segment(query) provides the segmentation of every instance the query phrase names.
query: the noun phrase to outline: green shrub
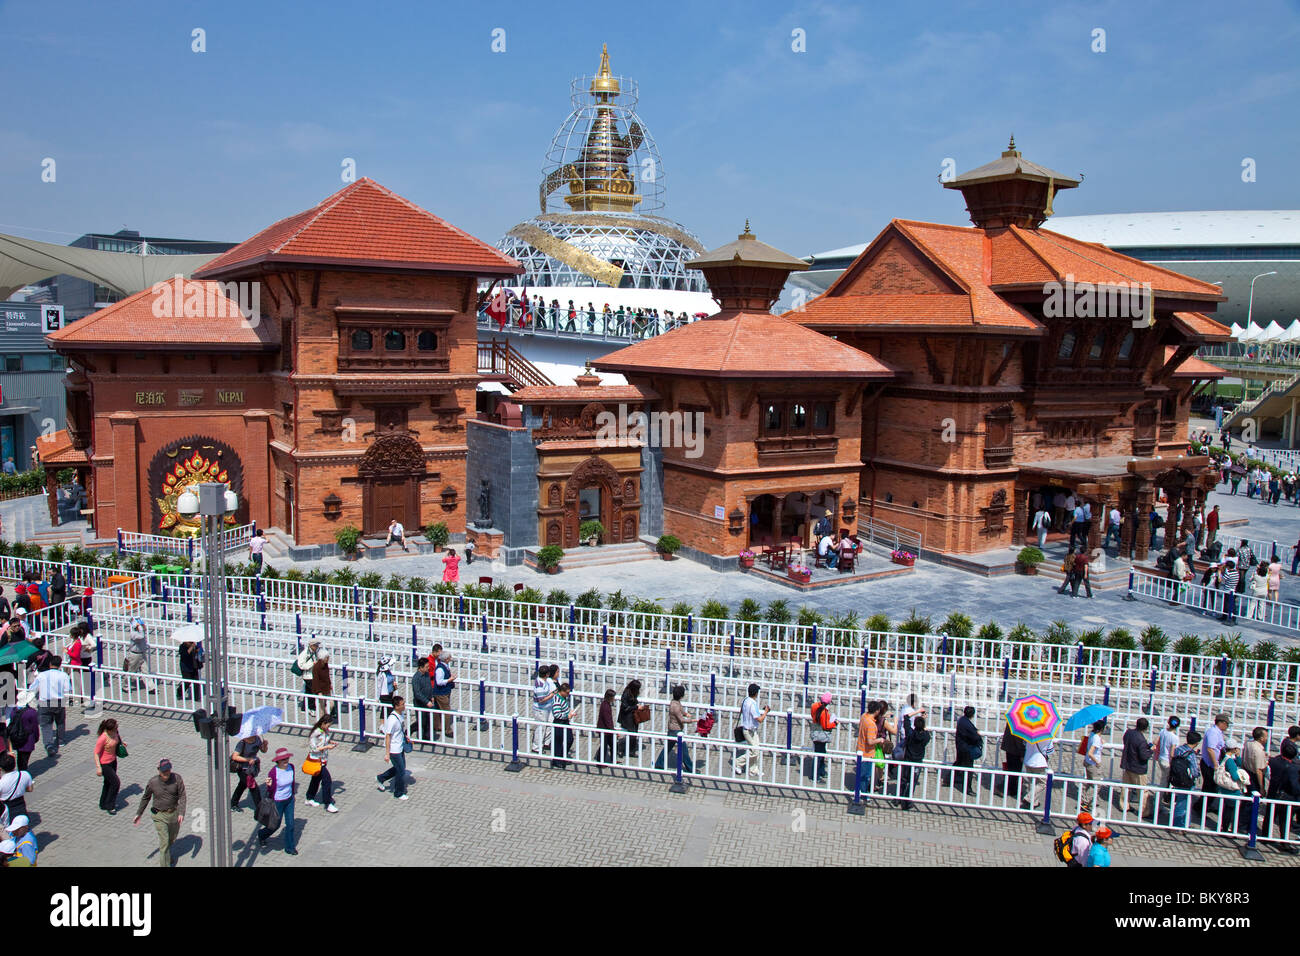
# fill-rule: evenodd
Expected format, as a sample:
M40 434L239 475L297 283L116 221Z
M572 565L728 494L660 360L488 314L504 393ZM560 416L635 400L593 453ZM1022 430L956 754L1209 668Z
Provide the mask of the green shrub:
M369 571L360 574L357 579L358 586L362 588L373 589L380 589L383 584L383 577L381 573L377 571Z
M532 587L527 587L514 594L514 600L519 603L537 605L543 603L544 595L540 590Z
M108 550L99 554L99 560L101 565L107 568L118 569L121 563L121 558L116 550Z
M731 615L730 607L714 599L710 599L702 605L698 616L702 619L729 619Z
M412 576L406 582L405 589L413 593L427 593L429 589L429 583L425 578L417 576Z
M898 632L903 634L918 635L927 635L933 633L931 618L919 616L917 610L913 608L906 619L897 626Z
M134 572L139 572L143 570L144 565L143 556L136 554L132 554L125 563L125 569Z
M823 615L819 612L806 606L801 606L798 613L796 621L799 626L806 627L812 627L823 623Z
M664 610L661 604L651 599L645 598L638 598L631 604L631 611L637 616L634 621L636 627L647 628L654 626L654 622L649 615L662 615Z
M788 600L784 599L775 599L769 603L765 612L764 618L767 622L775 624L788 624L791 618L791 613Z
M1033 643L1038 641L1038 635L1026 623L1019 622L1011 628L1007 638L1012 641Z
M1287 648L1283 654L1282 658L1284 662L1291 664L1300 664L1300 647L1293 646Z
M46 560L57 563L62 563L66 558L68 553L66 548L62 545L58 544L53 544L47 550L45 556ZM85 562L79 561L75 563L83 563Z
M268 563L264 563L261 569L261 577L264 579L279 579L280 573L275 567ZM250 570L249 576L255 576Z
M576 607L590 609L600 609L603 605L602 596L599 589L593 587L581 593L573 602Z
M1105 636L1103 628L1098 627L1096 628L1090 628L1079 632L1077 636L1078 642L1089 648L1098 648L1104 645Z
M1105 647L1123 650L1135 650L1137 646L1136 640L1131 632L1125 627L1116 627L1111 630L1105 639Z
M693 611L693 606L689 603L680 601L673 604L669 612L672 615L684 618L691 615Z
M457 582L445 581L438 581L431 586L431 593L438 595L449 596L455 596L459 594L460 590Z
M330 575L330 583L349 587L358 584L358 573L353 569L349 567L343 567L334 570Z
M443 522L437 522L425 526L422 530L425 540L437 547L442 547L446 545L450 536L450 532L448 526Z
M537 562L539 567L546 571L558 566L563 557L563 549L558 545L552 545L543 546L537 553Z
M744 598L736 611L736 619L747 622L757 622L762 620L762 608L758 601L751 598Z
M383 585L384 589L391 591L402 591L406 589L406 582L402 575L392 574Z
M1035 546L1025 546L1017 553L1017 563L1030 567L1035 567L1040 564L1045 560L1045 556L1043 552Z
M656 549L661 553L671 555L675 554L681 547L682 543L680 539L674 535L670 534L663 534L659 538L656 544Z
M866 619L863 625L863 630L870 632L878 632L883 633L890 632L893 626L891 621L887 614L877 612Z
M1249 657L1249 648L1241 632L1231 634L1221 634L1206 643L1203 649L1204 654L1218 657L1225 656L1232 660L1240 660Z
M951 637L968 638L973 634L974 624L972 618L964 613L955 611L950 613L937 632Z
M1270 662L1277 661L1281 655L1281 648L1277 643L1271 640L1263 640L1252 646L1250 655L1255 661Z
M1158 625L1150 624L1142 630L1140 637L1142 649L1152 653L1162 653L1167 650L1169 643L1169 637Z
M11 554L11 547L10 543L2 538L0 538L0 556L7 556Z
M619 589L609 594L606 603L607 608L614 611L624 611L628 609L631 603L628 597Z
M827 622L827 628L852 632L856 632L861 628L858 612L851 610L841 615L833 615ZM847 637L849 635L837 635L837 638Z
M336 544L341 552L346 555L354 555L358 553L361 536L361 530L352 525L346 525L336 530L334 537Z
M483 596L488 599L499 601L512 601L514 598L514 593L511 587L503 583L488 586Z
M1174 643L1174 652L1183 655L1199 655L1202 651L1202 639L1198 635L1184 631Z
M305 576L303 572L295 568L291 568L284 573L284 581L301 582L305 580Z
M549 591L546 596L545 602L547 605L567 607L571 602L571 595L565 590L556 588Z
M995 622L989 621L979 629L975 637L981 641L994 642L999 642L1003 637L1003 629Z
M485 596L486 590L486 586L473 582L464 584L460 592L465 598L481 598Z
M599 520L590 519L585 521L581 522L579 529L579 540L583 542L588 541L591 537L602 538L607 531Z
M311 583L318 584L325 584L330 583L330 574L322 568L316 567L308 571L306 575L306 580Z
M1043 632L1042 639L1044 643L1058 645L1073 644L1077 638L1066 620L1057 620L1050 623L1047 629Z

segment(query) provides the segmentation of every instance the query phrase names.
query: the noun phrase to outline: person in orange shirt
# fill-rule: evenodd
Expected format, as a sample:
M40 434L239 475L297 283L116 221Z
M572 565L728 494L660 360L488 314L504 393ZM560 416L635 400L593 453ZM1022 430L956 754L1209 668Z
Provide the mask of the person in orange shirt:
M873 773L868 769L874 790L883 780L883 761L877 751L883 747L884 739L879 735L878 718L885 707L884 701L870 701L860 720L856 751L864 757L864 766L869 759L876 765L877 772Z

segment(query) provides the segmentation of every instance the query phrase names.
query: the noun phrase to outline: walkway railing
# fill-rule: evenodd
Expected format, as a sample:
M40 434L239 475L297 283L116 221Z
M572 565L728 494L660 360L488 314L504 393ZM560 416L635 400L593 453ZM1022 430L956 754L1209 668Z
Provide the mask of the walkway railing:
M529 310L526 315L519 305L511 304L505 329L484 310L478 313L478 329L488 331L545 337L618 342L634 341L655 336L698 320L693 316L681 316L670 320L663 317L646 316L638 320L635 313L626 313L620 318L617 313L589 312L584 309L578 309L573 320L569 319L567 306L554 310L548 306L539 314L537 309Z
M1181 582L1140 570L1130 571L1129 596L1162 600L1172 605L1180 605L1210 616L1235 618L1254 624L1262 624L1295 633L1300 631L1300 606L1251 596L1247 593L1226 592L1194 582Z
M117 550L119 554L160 554L188 558L191 562L203 558L203 540L195 537L177 537L128 531L118 528L117 533ZM245 548L256 530L256 523L249 523L221 531L222 548L227 553Z
M887 522L873 516L861 515L858 521L858 536L876 544L888 546L893 550L903 549L918 556L923 544L922 533Z

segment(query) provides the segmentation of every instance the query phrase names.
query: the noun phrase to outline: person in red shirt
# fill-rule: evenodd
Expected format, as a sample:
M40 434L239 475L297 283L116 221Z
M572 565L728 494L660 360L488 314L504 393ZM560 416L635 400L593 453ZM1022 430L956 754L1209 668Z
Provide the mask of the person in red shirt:
M1205 523L1207 534L1205 549L1207 551L1212 547L1218 532L1220 521L1220 506L1216 504L1210 513L1206 518Z

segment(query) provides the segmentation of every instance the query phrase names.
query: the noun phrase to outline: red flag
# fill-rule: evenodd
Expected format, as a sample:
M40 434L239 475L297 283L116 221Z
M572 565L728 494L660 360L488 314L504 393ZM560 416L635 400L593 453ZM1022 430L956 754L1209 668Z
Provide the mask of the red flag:
M503 331L508 319L508 312L504 288L498 290L488 305L487 312L490 318L497 322L501 330Z

